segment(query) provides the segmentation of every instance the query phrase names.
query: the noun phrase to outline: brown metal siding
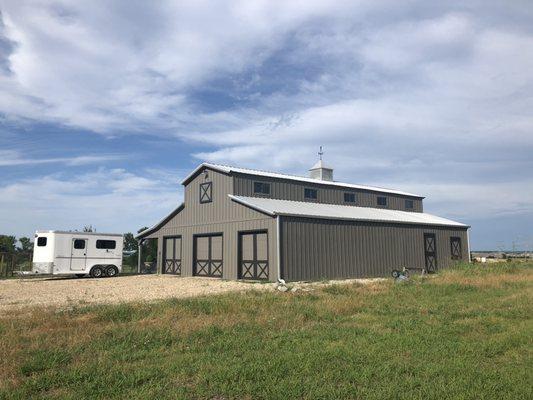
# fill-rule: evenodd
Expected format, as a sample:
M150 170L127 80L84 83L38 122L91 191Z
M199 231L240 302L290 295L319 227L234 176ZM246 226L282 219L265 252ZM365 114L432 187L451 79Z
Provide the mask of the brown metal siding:
M289 217L283 217L281 224L281 257L282 277L290 281L361 277L390 276L392 269L409 268L424 268L425 260L423 234L427 232L436 233L438 269L442 269L453 265L456 261L451 261L450 236L461 237L463 251L462 259L468 262L468 252L467 233L465 229L455 229L443 227L425 227L417 225L401 225L377 223L370 223Z
M158 239L158 270L161 271L162 259L163 237L179 235L182 237L182 276L192 276L193 256L193 235L222 232L223 236L223 279L237 279L238 247L238 231L267 230L269 243L277 243L277 236L276 219L235 203L227 195L233 193L233 180L230 176L216 171L208 170L207 180L202 172L185 187L184 209L176 215L157 231L146 237ZM199 199L199 185L208 181L212 182L212 202L200 204ZM277 279L277 259L276 246L272 245L268 248L269 256L269 263L272 267L269 271L269 280L273 281Z
M352 205L366 207L377 207L377 196L386 196L388 205L384 208L407 211L422 212L423 208L422 200L418 198L393 194L368 191L360 189L356 189L333 187L326 185L308 183L271 178L260 177L240 174L235 174L233 178L233 189L235 195L255 197L260 196L254 193L253 188L253 182L266 182L270 183L271 194L265 197L297 201L309 201L304 198L304 188L313 188L318 190L318 197L317 202L323 203L345 205ZM344 202L344 192L352 192L356 194L356 203L348 203ZM413 200L414 206L413 210L406 210L405 205L405 199Z

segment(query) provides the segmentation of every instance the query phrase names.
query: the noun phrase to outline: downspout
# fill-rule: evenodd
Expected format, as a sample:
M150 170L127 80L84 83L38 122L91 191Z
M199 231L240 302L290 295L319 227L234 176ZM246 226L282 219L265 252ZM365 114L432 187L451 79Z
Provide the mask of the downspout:
M277 215L276 219L277 231L277 280L282 279L281 274L281 240L280 219L280 215Z
M468 254L468 258L470 264L471 262L471 253L470 242L469 229L471 228L467 228L467 238Z

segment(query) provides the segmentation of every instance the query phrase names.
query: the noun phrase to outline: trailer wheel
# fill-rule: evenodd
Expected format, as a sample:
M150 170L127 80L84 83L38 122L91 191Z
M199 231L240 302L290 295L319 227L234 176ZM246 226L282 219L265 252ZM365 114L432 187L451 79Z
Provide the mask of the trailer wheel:
M90 276L93 278L99 278L103 276L104 274L103 268L99 266L95 266L91 269L90 274Z
M113 277L119 274L117 273L119 272L117 267L113 265L111 265L106 268L106 276L111 277Z

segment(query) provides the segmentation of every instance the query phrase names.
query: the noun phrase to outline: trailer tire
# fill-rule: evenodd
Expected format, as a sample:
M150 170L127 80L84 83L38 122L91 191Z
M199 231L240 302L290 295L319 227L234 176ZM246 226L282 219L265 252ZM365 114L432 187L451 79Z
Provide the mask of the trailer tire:
M112 277L117 276L119 272L117 267L113 265L108 265L110 266L107 266L105 273L107 277Z
M95 266L91 269L90 274L90 276L93 278L100 278L104 276L104 271L102 267L100 266Z

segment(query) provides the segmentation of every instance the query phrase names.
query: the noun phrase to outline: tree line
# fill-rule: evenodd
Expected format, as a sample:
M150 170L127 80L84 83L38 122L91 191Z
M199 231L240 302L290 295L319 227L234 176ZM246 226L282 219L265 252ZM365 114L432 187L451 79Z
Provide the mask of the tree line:
M30 253L33 249L33 243L31 239L27 237L21 237L17 239L16 236L8 235L0 235L0 253Z

